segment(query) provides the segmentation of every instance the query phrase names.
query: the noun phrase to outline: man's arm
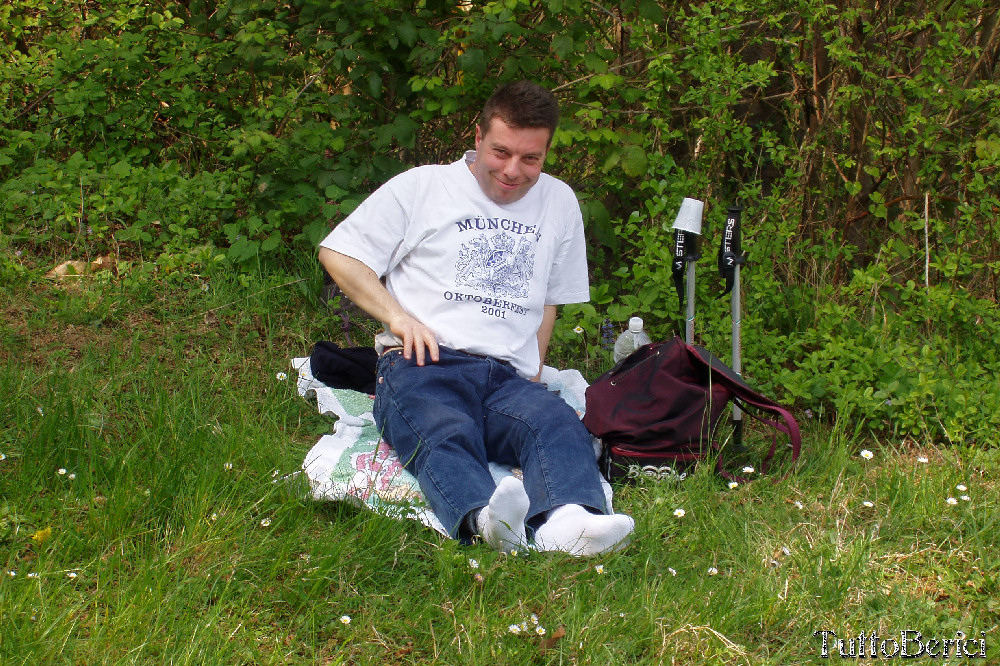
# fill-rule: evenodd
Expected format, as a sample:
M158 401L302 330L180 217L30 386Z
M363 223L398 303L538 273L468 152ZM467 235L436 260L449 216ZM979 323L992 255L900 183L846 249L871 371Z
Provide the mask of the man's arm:
M320 247L319 261L348 298L367 313L387 325L390 331L402 340L404 357L410 359L415 352L418 365L425 365L425 350L433 363L439 360L438 346L434 333L404 310L383 285L375 272L362 262L325 247Z
M539 381L548 347L557 317L557 306L553 305L545 305L543 311L543 319L537 334L540 361L538 373L531 381Z

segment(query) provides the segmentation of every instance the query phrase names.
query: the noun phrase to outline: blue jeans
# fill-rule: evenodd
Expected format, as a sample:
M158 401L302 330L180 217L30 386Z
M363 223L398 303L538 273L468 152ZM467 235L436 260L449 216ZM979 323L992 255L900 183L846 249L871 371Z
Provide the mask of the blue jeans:
M520 467L530 503L526 523L529 528L538 527L548 510L564 504L579 504L602 514L608 511L590 435L575 412L565 401L542 385L520 377L508 363L441 347L439 362L417 367L415 358L407 361L400 350L387 351L379 360L374 415L378 428L416 478L431 508L453 538L467 537L461 525L468 512L487 505L496 487L487 462Z

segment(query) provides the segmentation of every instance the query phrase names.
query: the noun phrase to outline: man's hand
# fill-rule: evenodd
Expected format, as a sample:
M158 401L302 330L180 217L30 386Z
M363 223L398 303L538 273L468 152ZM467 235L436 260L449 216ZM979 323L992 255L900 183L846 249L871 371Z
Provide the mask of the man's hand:
M401 310L399 314L391 320L386 322L390 331L403 341L403 356L408 360L415 355L418 366L424 366L427 355L434 364L439 361L439 350L435 334L427 327L410 315Z

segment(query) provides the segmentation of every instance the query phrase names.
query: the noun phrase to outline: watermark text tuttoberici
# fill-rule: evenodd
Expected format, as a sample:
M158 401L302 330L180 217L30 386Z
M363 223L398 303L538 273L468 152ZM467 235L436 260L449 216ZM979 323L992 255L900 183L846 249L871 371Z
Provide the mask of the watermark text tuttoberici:
M935 659L986 659L987 649L985 632L979 632L982 638L969 638L965 633L960 631L952 638L925 637L921 632L914 630L903 630L889 637L881 637L875 630L868 634L863 633L850 637L839 637L835 631L824 630L814 632L813 637L821 640L820 658L863 659L928 658Z

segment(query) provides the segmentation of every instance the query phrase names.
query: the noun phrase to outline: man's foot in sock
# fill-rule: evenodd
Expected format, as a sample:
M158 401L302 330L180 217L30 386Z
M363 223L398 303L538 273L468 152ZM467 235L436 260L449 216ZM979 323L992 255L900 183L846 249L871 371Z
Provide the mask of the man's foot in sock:
M487 543L501 552L508 553L518 548L524 548L527 542L524 523L529 507L529 500L522 482L514 476L508 476L500 481L487 506L482 509L477 520L477 528L479 533Z
M548 520L535 531L535 543L540 551L561 551L577 556L592 556L626 547L628 538L634 528L634 520L629 516L622 514L605 515L591 513L581 505L569 504L558 507L550 513Z

